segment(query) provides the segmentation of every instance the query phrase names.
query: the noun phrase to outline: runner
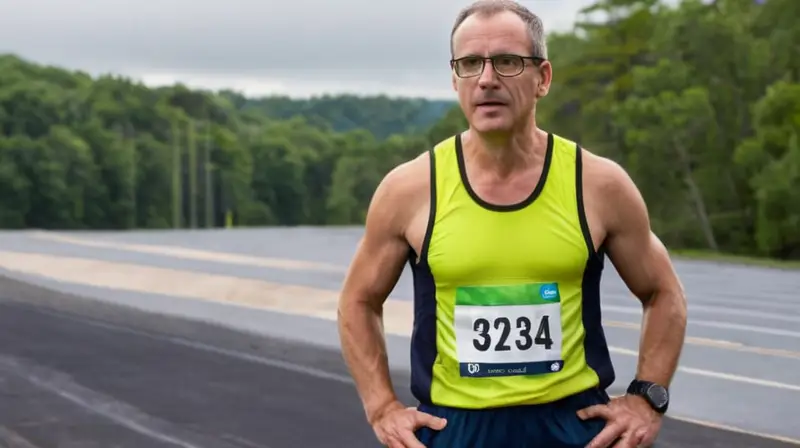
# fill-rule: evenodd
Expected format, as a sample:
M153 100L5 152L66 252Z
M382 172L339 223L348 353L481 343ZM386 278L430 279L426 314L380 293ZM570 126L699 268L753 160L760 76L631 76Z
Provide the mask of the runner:
M622 168L581 148L576 143L536 127L535 104L548 93L552 75L540 19L525 8L511 1L478 1L458 15L451 39L453 83L470 128L441 142L418 158L395 168L381 181L370 204L365 230L343 286L339 311L339 327L343 351L376 437L388 447L624 447L649 446L656 438L669 402L668 389L685 339L686 311L684 293L663 244L651 233L646 206L636 186ZM613 262L633 294L642 301L644 317L638 370L625 373L633 380L627 394L611 400L605 391L616 378L601 324L599 286L605 256ZM408 261L414 276L414 326L411 344L412 390L420 405L408 408L397 400L390 380L381 323L382 305Z

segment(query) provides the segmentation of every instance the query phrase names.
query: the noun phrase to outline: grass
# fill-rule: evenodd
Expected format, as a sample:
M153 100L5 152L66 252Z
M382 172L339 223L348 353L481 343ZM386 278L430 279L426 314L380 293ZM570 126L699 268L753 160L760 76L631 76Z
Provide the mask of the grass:
M709 251L693 250L670 250L671 254L677 258L684 259L702 261L709 261L750 266L755 266L771 268L795 270L800 270L800 261L791 261L730 254Z

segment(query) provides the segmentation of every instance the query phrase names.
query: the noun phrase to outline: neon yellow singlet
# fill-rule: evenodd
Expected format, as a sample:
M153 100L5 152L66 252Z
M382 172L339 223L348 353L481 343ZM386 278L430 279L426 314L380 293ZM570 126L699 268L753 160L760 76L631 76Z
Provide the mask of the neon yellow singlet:
M599 283L603 262L601 253L595 252L587 229L580 190L580 148L575 143L551 134L541 179L529 198L516 205L498 206L486 203L473 192L466 178L459 134L441 142L431 151L432 213L419 263L409 256L415 283L415 319L412 340L412 392L421 402L463 408L485 408L550 402L595 387L606 387L613 382L614 374L600 323Z

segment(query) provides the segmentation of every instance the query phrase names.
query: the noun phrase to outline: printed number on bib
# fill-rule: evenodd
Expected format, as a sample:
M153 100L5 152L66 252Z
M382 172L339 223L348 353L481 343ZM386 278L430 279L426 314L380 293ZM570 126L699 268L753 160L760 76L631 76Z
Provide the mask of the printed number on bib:
M563 370L562 349L561 309L560 295L556 284L542 284L461 288L457 290L454 322L457 353L461 376L478 377L521 375L536 375L557 372Z
M550 316L545 315L539 320L538 329L533 336L532 331L532 323L530 318L526 316L517 317L514 327L508 317L498 317L491 322L483 317L475 319L473 328L477 334L473 342L475 349L482 352L490 350L498 351L508 351L512 350L509 339L513 335L515 339L513 343L516 349L523 351L531 348L534 344L542 346L547 350L551 350L554 344L550 334ZM492 330L497 330L493 335Z

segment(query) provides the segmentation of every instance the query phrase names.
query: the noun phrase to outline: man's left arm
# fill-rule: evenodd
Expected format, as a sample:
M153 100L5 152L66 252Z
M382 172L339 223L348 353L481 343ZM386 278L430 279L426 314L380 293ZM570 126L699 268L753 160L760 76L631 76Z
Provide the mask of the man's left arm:
M687 319L686 301L683 289L664 245L652 231L646 204L634 182L622 168L604 159L597 175L605 181L595 196L603 204L614 204L600 212L606 236L604 243L609 258L630 290L642 302L643 314L636 379L655 383L664 387L669 387L677 367L684 342ZM607 421L607 427L589 444L591 448L617 447L635 447L653 443L660 429L661 417L643 397L627 395L611 402L608 406L594 406L580 411L579 416L584 419L601 417Z
M639 191L626 173L620 169L616 173L615 186L608 191L613 195L608 202L616 204L616 210L607 221L609 225L605 244L609 258L632 293L642 302L643 310L638 365L636 375L637 379L656 383L665 387L669 387L677 367L684 342L687 319L687 309L684 291L665 246L651 230L647 207Z

